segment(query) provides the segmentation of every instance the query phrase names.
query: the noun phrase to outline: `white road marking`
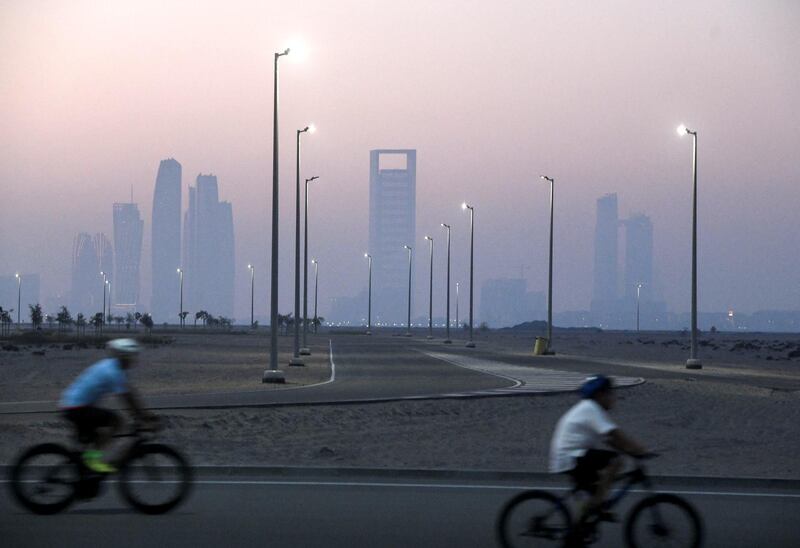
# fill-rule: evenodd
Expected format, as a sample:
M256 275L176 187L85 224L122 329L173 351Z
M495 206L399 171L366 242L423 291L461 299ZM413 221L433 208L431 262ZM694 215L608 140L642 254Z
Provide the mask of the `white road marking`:
M426 355L465 368L503 378L513 382L514 386L485 390L465 392L465 394L479 394L517 393L521 392L534 393L571 392L576 390L582 385L586 378L584 374L538 367L516 365L498 361L488 360L469 356L417 350ZM644 379L640 377L634 377L612 376L615 386L622 387L633 386L643 383Z

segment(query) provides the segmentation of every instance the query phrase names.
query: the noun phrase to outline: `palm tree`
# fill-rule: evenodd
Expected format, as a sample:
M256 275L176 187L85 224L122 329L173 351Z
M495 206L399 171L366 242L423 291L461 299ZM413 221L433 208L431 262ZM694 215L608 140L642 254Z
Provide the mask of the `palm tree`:
M127 312L125 319L126 329L130 329L131 325L133 325L138 321L135 317L133 313L129 312Z
M8 310L4 310L0 306L0 334L4 335L8 335L10 332L10 326L12 322L11 312L13 312L13 309Z
M56 317L56 320L59 325L59 334L67 327L72 324L73 320L71 315L66 306L62 305Z
M89 323L93 326L96 336L98 332L102 327L103 321L103 312L99 312L94 314L91 318Z
M152 318L149 313L145 313L141 315L139 320L146 329L149 335L151 334L154 323Z
M43 319L43 314L42 310L41 305L37 303L36 305L29 305L30 313L31 324L33 329L39 329L42 323Z
M78 313L75 322L76 326L76 330L79 336L85 334L86 319L83 313Z

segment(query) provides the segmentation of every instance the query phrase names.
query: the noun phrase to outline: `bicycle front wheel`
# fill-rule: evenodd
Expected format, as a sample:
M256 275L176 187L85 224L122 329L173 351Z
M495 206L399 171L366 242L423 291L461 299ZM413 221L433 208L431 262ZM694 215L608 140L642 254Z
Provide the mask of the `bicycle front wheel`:
M30 448L19 457L10 470L9 482L14 498L23 506L36 514L54 514L67 508L74 499L76 486L80 480L79 466L73 454L63 446L53 443L45 443Z
M499 515L496 525L496 532L501 546L508 548L517 547L564 546L571 528L571 518L569 512L565 506L557 497L545 491L528 491L519 494L513 498L504 506Z
M191 489L192 473L189 464L181 454L166 445L158 444L143 444L134 448L131 454L121 468L119 487L124 498L136 509L147 514L160 514L171 510L185 499Z
M666 546L685 548L699 548L702 543L702 526L700 518L695 509L685 500L675 495L669 494L657 494L642 500L633 508L627 521L625 533L628 546L635 548Z

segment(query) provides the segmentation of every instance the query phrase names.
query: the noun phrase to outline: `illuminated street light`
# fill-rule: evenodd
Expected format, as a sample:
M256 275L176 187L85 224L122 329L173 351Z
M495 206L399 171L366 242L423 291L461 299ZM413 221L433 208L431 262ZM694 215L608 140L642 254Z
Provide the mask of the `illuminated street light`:
M469 348L475 348L475 343L473 337L473 306L474 284L474 208L463 201L462 206L462 210L469 210L470 214L470 287L469 310L469 340L465 346Z
M300 174L301 152L301 135L309 131L312 126L309 125L301 129L296 130L296 223L295 246L295 273L294 326L293 357L290 359L289 366L303 366L305 365L300 356L300 324L301 320L300 309Z
M102 276L103 280L102 288L103 292L103 305L101 311L101 330L102 330L106 320L105 316L106 300L106 293L107 279L106 275L104 271L100 271L100 275Z
M450 225L441 222L441 226L447 230L447 271L446 294L446 337L443 342L447 345L452 343L450 336L450 243L451 229Z
M21 277L19 273L14 273L18 283L18 291L17 324L17 329L19 329L21 324L20 323L20 319L21 297Z
M433 238L429 236L425 236L425 239L430 242L430 266L429 289L429 333L427 337L429 339L433 339L432 328L432 308L433 296L432 292L433 274L433 248L434 242Z
M408 262L409 266L408 271L408 304L407 325L407 329L406 336L411 337L412 335L410 329L411 303L411 295L412 273L412 247L405 245L403 247L408 250Z
M183 328L184 326L183 301L183 283L184 273L181 268L177 268L177 272L180 278L179 291L180 296L179 298L180 304L179 315L180 327ZM196 320L195 323L196 326Z
M640 291L643 285L642 283L637 283L637 295L636 318L636 328L637 334L640 330Z
M369 253L364 253L364 257L368 259L368 315L367 320L368 322L366 334L371 336L371 300L372 278L372 257Z
M553 195L554 187L554 179L544 175L539 176L543 180L549 181L550 185L550 231L549 254L549 271L548 294L548 302L547 341L545 353L551 353L552 337L552 316L553 308L552 304L553 288L553 227L554 199Z
M692 130L681 124L677 129L678 134L682 136L688 134L693 136L693 150L692 169L693 173L692 228L692 261L691 316L691 336L690 357L686 363L686 368L691 369L702 369L702 363L698 356L698 349L697 306L697 132Z
M308 194L309 182L319 179L318 175L305 179L305 198L304 221L304 258L303 281L303 343L299 353L302 355L309 355L311 354L307 341L308 327L307 320L308 298L308 209L309 199ZM309 132L313 133L315 129L313 125L309 125Z
M287 47L284 52L275 52L274 57L273 147L272 215L271 268L271 299L270 322L270 361L269 368L264 371L261 382L284 383L286 378L278 368L278 292L279 212L279 167L278 112L278 61L281 56L288 55L290 51Z

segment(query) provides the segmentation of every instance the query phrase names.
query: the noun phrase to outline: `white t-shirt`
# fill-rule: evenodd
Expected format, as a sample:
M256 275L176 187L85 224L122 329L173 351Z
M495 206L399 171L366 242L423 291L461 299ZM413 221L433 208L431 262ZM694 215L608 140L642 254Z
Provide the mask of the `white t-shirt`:
M565 413L557 423L551 443L549 468L551 473L559 473L568 471L575 467L577 457L584 455L588 449L603 449L605 436L617 428L604 408L592 399L583 399Z

